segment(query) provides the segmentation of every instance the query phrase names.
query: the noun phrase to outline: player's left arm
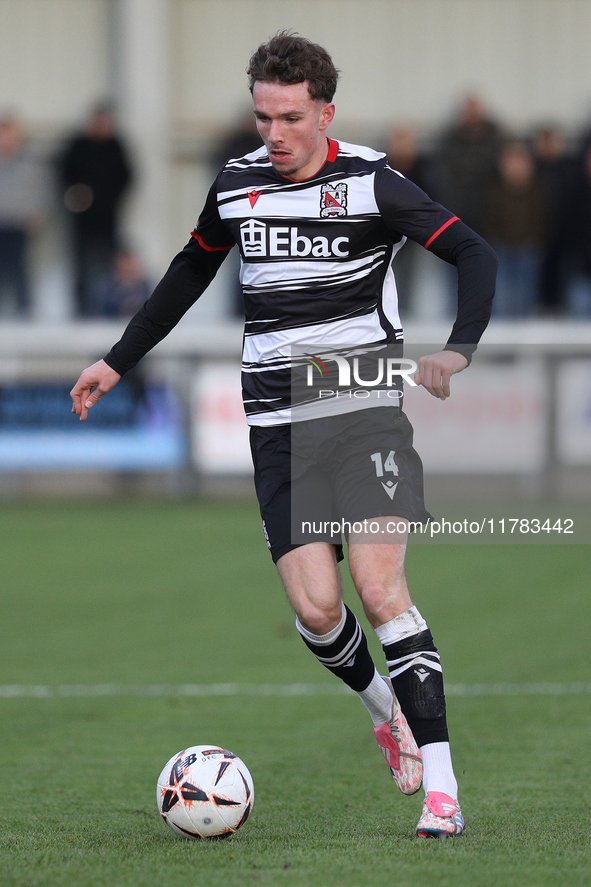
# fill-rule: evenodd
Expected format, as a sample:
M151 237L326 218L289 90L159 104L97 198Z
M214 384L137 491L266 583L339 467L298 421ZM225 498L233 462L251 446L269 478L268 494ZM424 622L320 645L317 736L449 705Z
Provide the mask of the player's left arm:
M452 213L432 200L418 187L386 166L376 177L376 199L384 224L393 235L403 235L416 241L443 260L456 266L458 277L457 313L450 337L443 350L419 359L419 373L414 379L440 400L449 396L451 376L467 367L490 318L496 280L497 258L490 246L477 234Z
M457 313L450 337L443 351L419 359L419 372L415 379L418 384L422 384L431 394L445 400L450 394L450 376L467 368L490 318L496 281L497 259L489 245L477 234L457 218L436 237L427 248L437 256L456 266L458 277L457 302Z

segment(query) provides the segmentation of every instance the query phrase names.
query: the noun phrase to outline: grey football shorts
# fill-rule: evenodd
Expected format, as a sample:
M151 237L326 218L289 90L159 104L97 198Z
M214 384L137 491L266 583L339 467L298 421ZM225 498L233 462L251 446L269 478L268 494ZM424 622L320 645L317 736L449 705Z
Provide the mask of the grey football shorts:
M362 522L372 518L394 516L425 525L431 518L424 505L422 461L413 447L413 429L406 415L398 407L376 407L340 415L272 427L252 426L250 433L255 485L267 543L275 563L284 554L302 545L321 541L335 545L338 559L342 559L342 542L358 532ZM375 536L375 541L394 541L387 538Z

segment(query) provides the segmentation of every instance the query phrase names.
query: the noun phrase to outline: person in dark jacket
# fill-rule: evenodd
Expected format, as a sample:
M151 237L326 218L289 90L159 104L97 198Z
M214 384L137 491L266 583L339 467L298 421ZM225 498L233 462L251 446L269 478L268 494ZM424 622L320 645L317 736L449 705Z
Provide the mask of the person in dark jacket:
M91 293L96 276L104 276L112 265L118 249L120 212L123 197L130 184L132 176L127 150L121 138L116 132L113 112L108 105L100 105L93 109L85 131L75 135L69 140L59 160L60 177L64 191L64 203L70 218L75 277L76 312L81 316L92 314Z
M499 157L499 179L485 192L479 229L498 255L499 263L493 317L530 317L538 310L541 266L549 230L549 204L545 187L537 176L533 155L526 143L513 141L506 144Z

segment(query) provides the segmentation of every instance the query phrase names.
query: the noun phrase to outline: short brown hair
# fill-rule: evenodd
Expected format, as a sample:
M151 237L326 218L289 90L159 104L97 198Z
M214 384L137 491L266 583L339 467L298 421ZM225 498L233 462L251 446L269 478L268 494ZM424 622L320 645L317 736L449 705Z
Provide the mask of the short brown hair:
M335 92L339 74L329 54L323 47L290 31L280 31L265 43L261 44L250 60L247 70L249 78L249 88L251 93L256 82L277 82L287 84L294 84L308 81L310 97L315 100L331 102Z

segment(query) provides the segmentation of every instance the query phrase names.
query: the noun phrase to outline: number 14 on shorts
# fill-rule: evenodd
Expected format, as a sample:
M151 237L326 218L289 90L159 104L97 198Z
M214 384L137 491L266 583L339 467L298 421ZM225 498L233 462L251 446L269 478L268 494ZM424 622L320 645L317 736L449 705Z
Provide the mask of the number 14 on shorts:
M390 451L385 460L383 461L381 452L377 452L369 456L375 465L377 478L384 477L385 472L391 472L394 476L398 477L399 474L398 467L395 460L395 451Z
M391 472L395 477L399 476L398 467L395 460L395 451L390 451L384 461L381 452L377 452L369 456L374 463L377 478L383 478L386 472ZM391 480L380 481L383 488L392 501L397 488L398 483Z

